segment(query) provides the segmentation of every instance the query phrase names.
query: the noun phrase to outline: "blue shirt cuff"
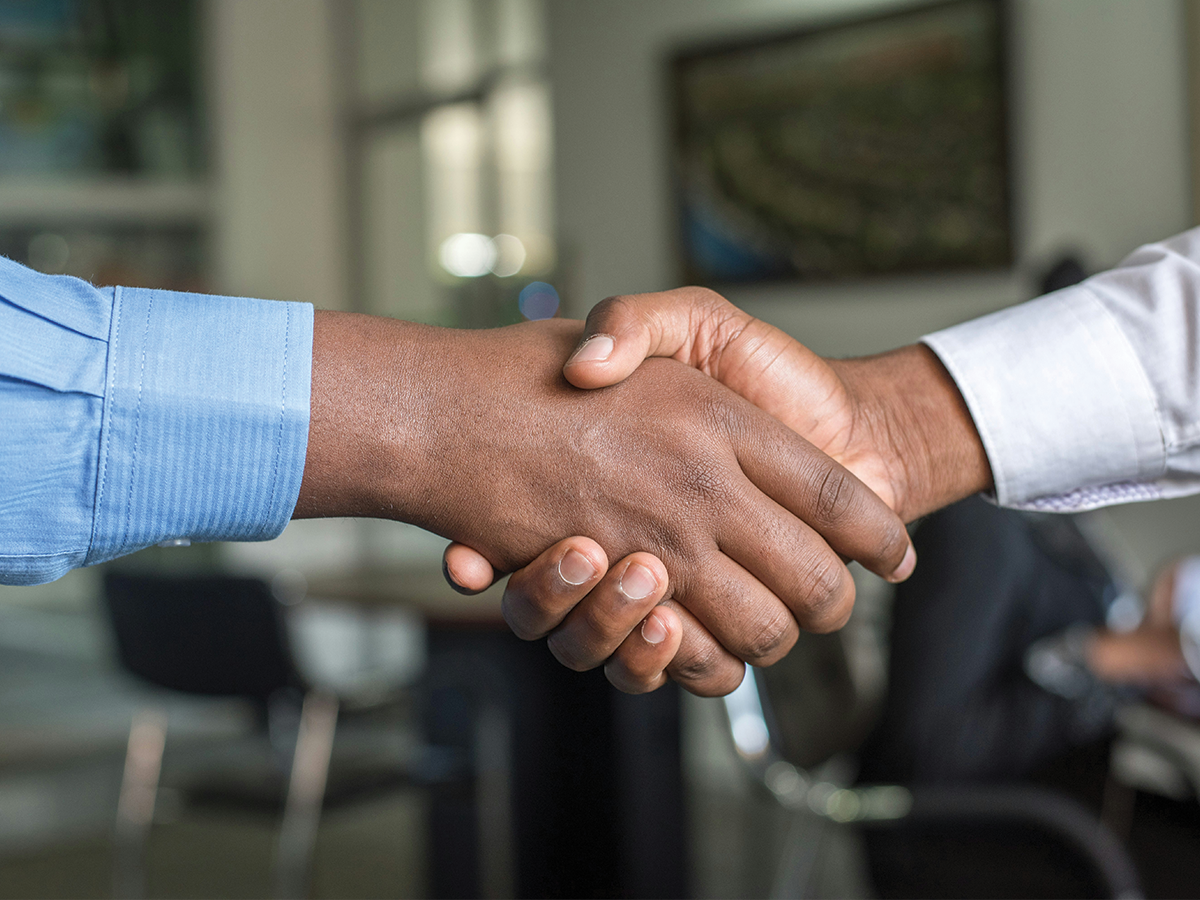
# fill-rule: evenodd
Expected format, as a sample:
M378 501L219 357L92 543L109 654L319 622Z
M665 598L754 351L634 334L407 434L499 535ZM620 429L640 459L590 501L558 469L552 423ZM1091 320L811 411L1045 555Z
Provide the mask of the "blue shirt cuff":
M304 304L117 287L111 321L92 538L85 565L98 563L168 539L264 541L278 535L288 523L298 497L305 461L310 404L313 308Z

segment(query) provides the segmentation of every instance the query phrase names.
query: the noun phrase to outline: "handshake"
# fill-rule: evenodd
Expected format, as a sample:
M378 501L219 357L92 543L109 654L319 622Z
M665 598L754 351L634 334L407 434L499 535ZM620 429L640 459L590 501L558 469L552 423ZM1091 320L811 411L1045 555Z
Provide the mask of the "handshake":
M512 572L503 600L505 619L522 639L546 638L555 657L575 670L604 665L610 682L629 693L653 690L670 678L698 695L723 695L741 683L745 664L770 665L788 652L801 629L828 632L846 623L855 593L845 560L855 560L891 582L906 579L917 562L903 523L991 485L991 472L974 424L954 382L930 349L918 344L868 359L827 360L704 288L686 289L608 299L594 308L585 323L552 319L488 331L449 330L359 315L318 313L315 324L309 445L296 517L340 515L385 517L409 522L453 540L444 557L447 576L461 591L482 591L499 573Z

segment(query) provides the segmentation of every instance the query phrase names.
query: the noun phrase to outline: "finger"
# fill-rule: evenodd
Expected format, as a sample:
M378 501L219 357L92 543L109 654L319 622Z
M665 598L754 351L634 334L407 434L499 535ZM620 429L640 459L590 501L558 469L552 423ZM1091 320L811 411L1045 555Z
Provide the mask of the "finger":
M916 566L916 554L903 522L880 498L847 469L778 422L752 408L746 407L747 419L731 427L737 457L744 473L756 488L813 529L838 554L861 563L866 568L893 582L904 581ZM755 551L753 543L733 551L735 559L757 561L747 566L772 586L795 560L789 560L786 542L791 535L781 534L774 554Z
M730 561L752 584L761 585L761 596L752 588L741 588L742 610L726 603L713 610L695 610L705 625L734 655L753 665L771 665L790 649L796 638L782 614L774 611L772 599L784 606L798 629L820 633L838 630L848 621L854 605L855 589L853 578L841 557L818 534L782 508L775 506L761 511L755 528L722 526L717 540ZM738 634L737 643L730 645L731 634Z
M516 635L525 640L539 639L557 627L576 604L586 597L608 569L607 555L596 542L584 537L571 537L557 543L545 551L527 566L511 575L503 595L502 610L505 620Z
M667 600L659 608L668 608L678 616L682 626L682 634L679 648L667 669L669 676L686 690L699 696L710 697L723 696L735 690L744 678L745 668L744 663L725 649L688 610L673 600Z
M646 693L658 689L670 679L665 669L673 660L682 640L683 626L677 614L667 606L657 606L625 640L606 663L604 669L606 677L617 689L630 694Z
M562 622L549 636L548 647L560 663L576 671L584 671L602 664L642 623L666 592L669 585L668 575L662 562L651 554L638 552L631 554L609 570L607 574L564 618Z
M673 599L686 608L706 635L716 640L725 651L740 661L763 666L777 662L790 650L799 636L800 626L794 613L777 594L741 565L724 553L714 551L686 583L677 586Z
M479 593L491 586L497 577L495 572L488 560L476 551L462 544L451 542L443 553L443 574L448 584L459 593L470 595Z
M688 362L694 355L691 350L699 338L716 343L718 335L732 335L751 318L714 292L705 288L690 287L663 292L612 297L600 302L589 313L579 345L564 366L564 374L571 383L582 388L593 388L615 384L633 372L644 359L653 356L672 357Z

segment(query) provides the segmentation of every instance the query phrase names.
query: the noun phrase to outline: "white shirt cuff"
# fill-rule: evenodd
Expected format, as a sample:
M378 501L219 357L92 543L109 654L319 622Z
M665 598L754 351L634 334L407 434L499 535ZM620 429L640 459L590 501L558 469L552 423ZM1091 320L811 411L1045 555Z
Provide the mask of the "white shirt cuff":
M1085 285L1079 285L927 336L922 340L937 354L957 384L976 424L992 469L997 501L1002 505L1053 511L1075 511L1118 502L1158 498L1162 491L1152 482L1165 472L1166 454L1150 381L1113 317Z

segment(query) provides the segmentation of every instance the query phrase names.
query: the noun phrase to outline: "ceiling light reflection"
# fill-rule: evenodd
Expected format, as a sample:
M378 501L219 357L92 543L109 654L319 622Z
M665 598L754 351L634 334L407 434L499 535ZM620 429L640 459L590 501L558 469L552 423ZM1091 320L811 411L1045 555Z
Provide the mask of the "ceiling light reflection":
M489 273L497 263L497 248L493 240L486 235L468 232L451 235L442 242L439 252L439 259L443 268L453 276L467 278L480 277Z
M496 260L491 269L492 273L500 277L508 277L518 274L526 263L527 253L525 247L521 240L514 235L506 234L499 234L492 240L496 255Z

